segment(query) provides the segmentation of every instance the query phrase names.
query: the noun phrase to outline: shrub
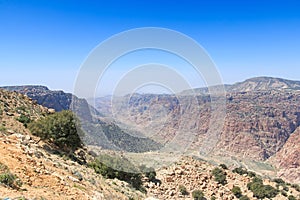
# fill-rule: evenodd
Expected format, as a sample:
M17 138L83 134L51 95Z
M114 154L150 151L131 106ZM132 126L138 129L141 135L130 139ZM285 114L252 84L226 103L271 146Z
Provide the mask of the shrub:
M283 188L283 190L288 192L289 191L289 187L288 187L284 185Z
M30 117L27 116L23 114L21 114L17 119L18 121L22 123L26 128L27 126L31 121Z
M247 170L241 167L237 167L239 168L235 168L232 172L236 173L240 175L245 175L245 174L250 177L255 177L256 175L256 173L251 171L247 171Z
M251 178L256 176L256 173L251 171L248 171L248 176L251 177Z
M212 173L216 182L218 182L220 184L225 185L227 183L226 178L226 172L225 172L221 169L216 167L216 169L215 167L212 171Z
M81 128L76 128L79 127L79 120L73 112L67 110L59 112L47 116L29 124L28 127L33 134L51 142L52 142L63 150L66 151L73 151L82 146L82 143L80 137L84 134Z
M273 180L275 183L281 184L285 184L285 180L284 182L283 179L279 178L277 178Z
M192 193L192 198L193 196L194 200L200 200L204 199L204 195L202 191L200 190L194 190Z
M297 184L292 184L292 186L290 186L296 190L296 191L300 192L300 186Z
M149 180L150 181L154 181L156 177L156 172L154 168L153 167L149 167L149 168L144 165L140 165L142 166L139 166L140 171L145 174L145 175Z
M227 170L228 168L225 164L221 164L219 165L222 169Z
M188 195L189 194L185 186L181 185L179 185L179 192L183 195Z
M242 192L240 188L241 187L235 186L233 186L232 190L231 190L234 195L238 198L242 196Z
M286 197L288 196L286 192L285 191L281 191L281 194Z
M0 183L1 183L12 188L16 188L16 189L22 186L22 183L16 176L9 172L4 173L0 174Z
M151 181L155 180L156 174L155 170L152 168L151 167L150 171L146 172L145 175L148 179L149 177L150 182Z
M296 197L292 196L294 195L289 195L288 198L288 200L297 200Z
M215 196L211 196L211 200L216 200L216 197Z
M7 130L5 126L0 125L0 132L3 132Z
M239 168L235 168L232 172L242 175L245 174L249 174L247 173L249 172L241 167L237 167Z
M250 200L250 198L248 196L244 195L240 197L239 200Z
M125 158L116 157L118 156L113 157L109 155L105 155L103 154L98 157L92 162L88 164L88 166L94 169L96 173L100 174L106 178L112 179L117 178L117 179L125 181L132 185L135 189L137 189L144 192L144 188L142 186L142 174L140 173L134 173L135 168L134 167L129 161L124 159ZM108 165L109 162L109 167Z
M263 185L263 181L260 178L256 177L254 178L253 178L252 182L248 183L247 185L248 189L252 191L253 192L253 196L259 198L259 199L268 198L272 198L276 197L279 192L278 190L273 187L269 185Z
M12 188L17 189L22 186L22 183L18 177L11 173L10 172L8 167L0 162L0 183L1 183Z

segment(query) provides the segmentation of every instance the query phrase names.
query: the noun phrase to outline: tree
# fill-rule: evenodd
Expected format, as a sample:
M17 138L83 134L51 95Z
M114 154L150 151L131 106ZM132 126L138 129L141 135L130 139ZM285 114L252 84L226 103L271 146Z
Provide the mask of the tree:
M29 130L35 135L41 137L41 139L47 140L53 143L65 151L73 151L82 146L82 142L80 136L84 136L84 133L80 127L79 119L75 115L74 113L68 110L63 110L65 111L58 112L40 119L34 122L31 122L28 126Z

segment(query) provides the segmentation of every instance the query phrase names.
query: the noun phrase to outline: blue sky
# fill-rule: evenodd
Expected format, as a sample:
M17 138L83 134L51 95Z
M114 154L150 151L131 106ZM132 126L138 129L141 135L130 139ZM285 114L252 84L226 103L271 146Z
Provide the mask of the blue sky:
M0 0L0 85L12 85L35 84L46 85L53 89L62 89L71 93L80 66L91 50L101 42L113 35L129 29L143 27L162 27L172 29L183 33L194 39L203 46L216 64L225 83L232 83L256 76L273 76L291 79L300 80L300 3L296 1L253 1L249 2L237 1L169 1L165 0L137 1L121 1L55 0ZM148 61L151 56L144 55ZM203 84L194 82L194 86ZM138 59L143 60L140 54ZM164 55L160 56L164 59Z

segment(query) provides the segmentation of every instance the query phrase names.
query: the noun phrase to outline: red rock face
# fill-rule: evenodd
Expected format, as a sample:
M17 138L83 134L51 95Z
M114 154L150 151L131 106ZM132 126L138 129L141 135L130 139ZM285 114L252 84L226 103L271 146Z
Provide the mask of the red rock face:
M282 148L274 157L270 159L273 164L279 169L278 175L292 182L299 183L300 181L300 128L297 128L297 129L289 138Z
M215 154L227 153L237 157L241 157L264 161L281 149L293 131L299 126L300 116L300 109L298 105L300 101L300 92L280 91L271 91L243 92L232 93L227 95L227 111L225 122L220 136L218 145L214 150ZM168 143L177 134L184 134L187 136L196 134L196 137L191 148L196 149L200 147L208 131L211 119L211 105L209 96L197 96L198 104L192 101L193 97L187 96L182 96L177 99L176 96L164 95L136 95L129 99L123 98L116 100L115 109L114 118L127 126L144 133L147 137L147 134L163 143Z
M235 92L227 94L227 111L224 125L219 137L219 141L213 150L213 154L218 155L234 157L260 161L265 161L276 154L279 150L283 150L289 146L284 144L289 140L295 140L295 138L289 139L292 134L300 124L300 91L294 90L271 90L269 91ZM118 99L116 106L118 111L114 116L114 119L133 129L150 134L155 139L168 143L177 134L181 134L192 135L196 132L196 137L190 149L198 150L207 134L211 118L211 108L209 96L201 95L197 96L199 104L192 102L189 96L180 96L180 101L176 101L176 96L164 95L138 95L130 99ZM293 167L299 171L299 146L297 146L290 156L278 166L284 170L291 164L284 165L290 162ZM282 161L279 158L277 162Z

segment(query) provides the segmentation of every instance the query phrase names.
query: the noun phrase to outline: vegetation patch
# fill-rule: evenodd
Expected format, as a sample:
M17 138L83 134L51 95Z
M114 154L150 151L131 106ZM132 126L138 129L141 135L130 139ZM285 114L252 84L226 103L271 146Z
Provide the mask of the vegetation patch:
M278 190L273 187L269 185L264 185L262 179L255 177L251 182L247 184L247 188L253 192L253 196L260 199L269 198L269 199L272 198L276 197L279 193L279 190Z
M18 121L22 123L26 128L27 126L31 121L30 117L24 114L21 114L17 119Z
M242 196L242 192L240 188L241 187L236 186L233 186L232 190L231 190L234 195L238 198L240 198Z
M112 179L116 178L120 180L125 181L132 185L134 188L139 190L143 192L145 192L145 190L142 186L142 176L145 175L140 172L139 171L134 165L124 158L119 157L117 156L113 156L105 154L102 154L97 157L94 161L89 163L88 165L95 170L96 173L100 174L106 178ZM155 174L152 171L151 176Z
M217 167L213 169L212 172L213 177L214 175L214 180L220 184L224 185L227 184L226 176L226 172L221 169Z
M179 185L179 189L178 187L180 193L183 195L188 195L189 193L186 188L185 186L181 185Z
M22 183L20 179L15 175L11 173L10 172L7 166L1 163L0 164L0 183L12 188L17 189L19 189L22 185Z
M82 142L80 136L84 135L83 131L80 127L79 119L75 115L74 113L68 110L63 111L52 114L33 122L28 125L29 130L35 135L40 137L42 139L47 140L53 143L64 151L66 152L73 151L82 146Z
M200 190L194 190L192 193L192 198L193 196L194 200L203 200L204 198L204 193Z
M239 168L235 168L232 172L236 173L240 175L246 175L250 177L255 177L256 175L257 174L251 171L249 171L241 167L237 167Z

